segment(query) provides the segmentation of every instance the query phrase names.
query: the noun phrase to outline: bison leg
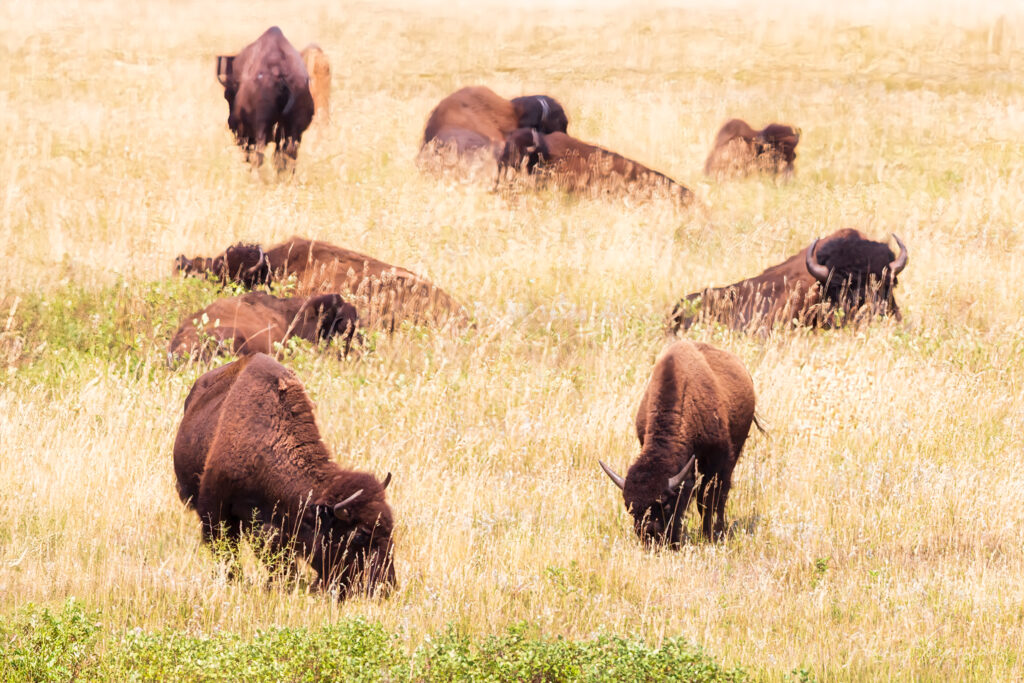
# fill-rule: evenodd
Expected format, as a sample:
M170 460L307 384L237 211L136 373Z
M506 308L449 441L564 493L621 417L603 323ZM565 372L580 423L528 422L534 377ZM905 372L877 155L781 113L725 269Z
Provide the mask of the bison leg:
M294 173L297 160L297 155L299 144L298 138L286 135L277 141L274 156L275 167L278 173L282 173L289 170Z
M724 515L726 503L731 485L731 472L724 472L720 471L705 477L701 484L697 499L702 521L702 528L705 538L716 542L724 539L725 529Z

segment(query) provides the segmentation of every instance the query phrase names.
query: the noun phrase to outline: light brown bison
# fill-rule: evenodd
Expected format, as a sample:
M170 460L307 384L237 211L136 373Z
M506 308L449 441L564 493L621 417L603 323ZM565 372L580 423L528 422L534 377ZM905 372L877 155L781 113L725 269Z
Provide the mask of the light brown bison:
M175 267L178 272L196 275L207 274L226 282L237 282L248 288L277 281L283 281L294 275L297 279L297 293L305 295L326 292L351 294L360 312L361 322L366 325L393 325L399 320L408 319L418 322L460 322L467 319L466 310L444 291L426 279L410 271L345 248L296 236L265 251L260 245L238 243L216 257L176 258Z
M302 135L312 120L314 105L309 88L309 76L300 54L275 25L235 56L218 56L218 79L225 88L224 95L229 105L228 125L245 152L247 161L255 167L262 166L265 146L272 140L275 144L274 162L278 171L293 168Z
M545 133L558 131L566 132L568 121L564 109L557 101L546 95L527 96L506 100L485 86L470 86L461 89L443 99L430 114L425 129L423 141L425 150L433 146L452 149L460 156L482 151L485 157L496 158L510 133L519 128L533 128Z
M613 152L576 139L564 133L541 134L535 130L522 128L509 135L499 161L499 182L511 172L524 170L528 173L541 172L556 185L570 191L628 191L663 192L686 204L693 199L690 190L663 174Z
M396 582L392 561L392 513L384 494L390 474L380 483L372 474L344 469L334 462L320 436L312 405L296 375L265 354L255 354L208 372L197 380L185 401L184 414L174 445L174 464L180 498L195 509L201 521L204 541L222 540L233 546L244 532L264 533L273 547L290 548L314 567L324 587L336 585L343 596L359 587L368 593L379 587L389 589Z
M718 133L712 150L705 163L705 174L721 177L744 175L757 171L775 174L782 173L787 176L794 172L795 149L800 139L800 130L786 125L773 123L758 131L754 130L744 120L732 119L722 126Z
M841 326L851 321L874 315L891 315L900 320L901 314L894 297L897 278L909 262L907 248L899 238L893 235L900 251L897 257L885 243L872 241L857 230L841 229L805 248L782 263L767 269L759 275L722 288L711 288L688 295L677 304L672 315L672 327L687 329L697 320L717 321L738 330L763 333L780 323L824 328Z
M724 513L734 470L755 416L755 395L750 375L734 355L702 343L678 341L665 348L657 360L636 416L636 430L642 451L623 479L601 460L600 466L622 492L626 507L633 518L636 534L645 542L679 544L683 537L683 517L695 488L704 536L708 539L720 540L726 531Z
M328 123L330 119L330 104L331 70L329 61L321 48L315 44L311 44L302 50L301 55L310 79L309 88L314 104L314 119L321 123Z
M218 299L205 308L185 317L169 344L169 360L186 357L199 357L205 359L220 353L231 353L245 355L259 352L273 354L277 346L293 336L315 343L325 342L336 336L344 346L344 353L348 353L358 322L356 308L336 294L307 297L278 298L261 292L254 292L237 297Z

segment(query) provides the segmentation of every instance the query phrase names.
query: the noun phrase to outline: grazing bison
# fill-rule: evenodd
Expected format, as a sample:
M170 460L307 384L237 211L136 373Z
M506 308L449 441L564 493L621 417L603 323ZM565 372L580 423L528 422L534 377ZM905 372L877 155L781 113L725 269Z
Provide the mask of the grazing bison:
M722 177L744 175L754 171L768 172L774 174L783 173L788 176L794 171L795 149L800 139L800 130L793 127L772 123L760 131L755 131L743 120L731 119L719 130L712 150L705 163L705 174Z
M207 359L218 353L232 353L244 355L260 352L274 354L275 344L280 344L292 337L298 337L316 343L329 340L337 334L343 342L345 354L349 350L358 322L355 307L345 301L337 293L312 297L279 298L260 292L254 292L238 297L218 299L205 308L186 317L174 335L169 345L169 358L196 357Z
M509 135L499 161L499 181L511 171L525 170L528 174L541 170L559 186L571 191L598 190L639 190L667 192L684 203L693 200L690 190L664 175L618 154L576 139L564 133L539 134L536 130L522 128Z
M238 282L248 288L286 279L293 274L297 279L297 292L304 295L326 292L351 293L361 313L362 323L369 325L393 325L397 320L410 319L416 322L462 321L467 318L464 308L445 292L429 281L403 268L385 263L366 255L323 242L294 237L265 251L260 245L238 243L214 258L200 257L190 259L182 255L175 261L176 270L186 274L207 274L227 282Z
M425 151L431 146L452 148L460 158L475 152L482 152L484 157L497 158L509 133L520 128L537 129L544 133L567 131L568 120L563 107L551 97L544 95L527 96L506 100L485 86L470 86L461 89L443 99L430 114L425 129L423 143Z
M623 479L601 460L601 468L622 491L627 509L633 517L636 534L645 542L666 542L677 545L682 541L682 520L695 487L704 536L709 539L720 540L725 532L724 512L734 469L755 416L755 396L750 375L734 355L702 343L678 341L664 349L656 362L636 417L636 428L642 451Z
M821 240L817 239L809 246L780 264L767 269L759 275L722 288L710 288L687 296L676 305L672 315L672 327L686 329L697 320L715 320L738 330L767 332L778 322L826 328L842 325L863 315L891 315L900 321L901 315L893 294L898 276L907 265L908 252L902 241L893 234L900 251L896 257L885 243L872 241L855 229L841 229Z
M255 354L208 372L197 380L185 401L184 414L174 445L174 462L179 497L195 509L201 521L204 541L221 539L233 545L244 531L265 532L274 547L290 547L314 567L324 586L337 585L343 596L359 585L370 594L377 586L387 589L394 585L395 575L391 561L393 520L384 492L391 474L382 483L369 473L346 470L334 462L320 436L311 403L295 374L264 354Z
M245 152L247 161L255 167L262 166L265 146L271 141L275 142L275 166L279 172L294 165L302 135L312 120L314 105L309 86L309 76L301 56L277 27L272 27L235 56L218 56L218 79L225 88L224 95L229 105L228 125Z
M330 119L330 105L331 69L329 61L320 47L315 44L310 44L300 53L309 76L309 87L314 105L314 118L321 123L328 123Z

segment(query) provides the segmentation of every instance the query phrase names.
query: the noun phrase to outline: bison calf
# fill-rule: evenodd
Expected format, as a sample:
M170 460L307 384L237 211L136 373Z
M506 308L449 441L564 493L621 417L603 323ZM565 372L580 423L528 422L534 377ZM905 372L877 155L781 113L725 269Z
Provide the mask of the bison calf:
M224 540L233 546L244 531L266 534L273 547L289 548L312 565L324 586L337 585L343 596L360 586L370 594L378 587L388 589L396 583L392 560L392 513L384 496L390 475L381 483L372 474L344 469L333 461L319 434L311 402L295 374L264 354L255 354L208 372L196 381L185 402L184 414L174 445L174 464L179 494L184 502L192 502L201 521L204 541Z
M330 119L330 104L331 70L329 61L321 48L315 44L310 44L300 52L309 77L309 87L314 105L314 117L320 123L328 123Z
M336 294L309 297L279 298L260 292L254 292L238 297L219 299L205 308L186 317L172 338L169 347L169 358L196 357L207 359L216 354L227 352L243 355L259 352L273 354L275 346L294 336L315 343L325 342L336 336L344 343L344 354L348 353L358 322L356 308Z
M533 129L521 128L508 136L499 161L499 182L510 172L525 170L528 174L540 171L557 185L569 191L603 190L608 191L664 191L684 204L692 199L691 191L665 175L611 151L586 143L560 132L544 135Z
M745 175L755 171L791 175L794 170L795 150L800 138L799 129L780 124L771 124L757 132L741 119L733 119L724 124L717 134L713 148L706 161L704 174L722 177Z
M600 466L622 492L627 509L633 517L636 534L645 542L667 542L677 546L681 541L683 517L695 488L704 536L709 539L721 539L725 530L724 513L734 469L754 419L755 399L751 376L734 355L705 344L677 341L666 348L658 358L636 415L636 430L642 451L623 479L601 460Z

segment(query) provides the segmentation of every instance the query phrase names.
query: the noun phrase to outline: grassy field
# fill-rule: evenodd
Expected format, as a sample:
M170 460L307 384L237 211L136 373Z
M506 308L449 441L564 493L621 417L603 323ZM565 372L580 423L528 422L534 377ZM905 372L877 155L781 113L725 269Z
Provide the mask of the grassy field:
M656 646L679 638L757 678L782 679L794 671L823 679L1021 679L1024 675L1024 249L1024 12L1008 3L975 3L967 17L950 4L898 3L805 11L796 3L696 3L661 9L439 4L126 2L0 4L0 469L0 621L33 602L59 611L70 596L101 622L97 648L116 651L122 633L235 634L245 639L271 627L317 629L359 618L393 636L396 649L409 654L444 632L482 642L525 622L534 633L580 641L610 634ZM257 562L237 582L200 542L198 519L177 500L170 453L187 390L207 366L164 367L165 346L179 319L220 295L212 284L171 276L177 253L212 255L239 239L273 243L295 234L331 241L422 272L467 305L477 326L451 335L415 327L372 338L365 353L345 361L304 346L287 359L316 403L323 437L343 464L393 476L398 590L388 599L335 602L295 581L265 585ZM642 551L619 494L596 466L599 456L621 472L639 452L631 423L676 297L750 276L839 227L856 227L880 239L896 231L911 250L897 293L905 321L830 332L783 331L766 340L703 327L689 334L736 353L751 371L769 435L752 434L736 472L728 512L734 530L725 544L692 544L675 553ZM414 161L431 106L459 85L485 83L506 97L547 92L566 106L572 134L631 156L694 189L698 205L684 212L666 200L569 198L556 192L494 194L489 185L421 174ZM332 124L306 134L294 178L253 177L230 137L214 56L235 51L276 23L297 47L318 41L333 63ZM708 182L700 172L718 125L735 115L759 127L775 119L803 128L794 181Z

